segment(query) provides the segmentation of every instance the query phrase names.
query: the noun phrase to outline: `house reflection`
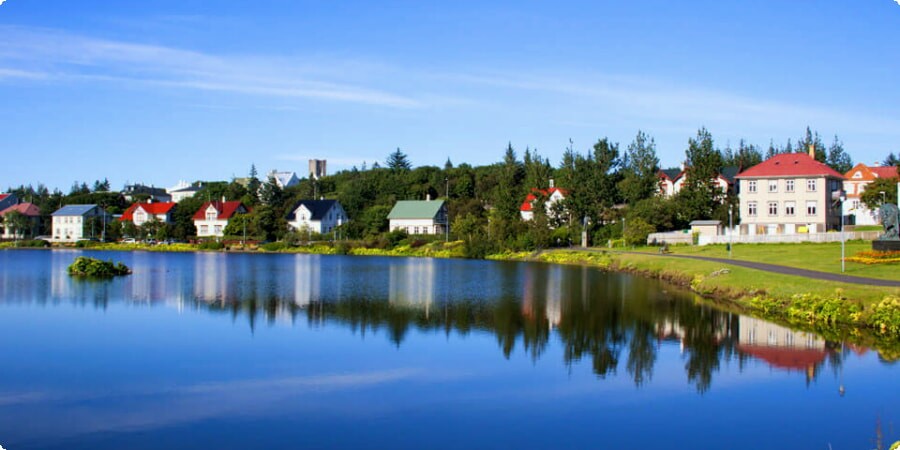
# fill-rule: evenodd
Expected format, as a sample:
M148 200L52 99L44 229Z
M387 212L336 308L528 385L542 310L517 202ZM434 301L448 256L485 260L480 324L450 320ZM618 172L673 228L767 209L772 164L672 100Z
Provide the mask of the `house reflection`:
M322 263L320 255L295 255L294 262L294 278L293 301L294 305L303 308L308 307L311 302L318 301L321 297L321 286L322 280L321 265Z
M421 308L425 310L427 318L435 298L435 287L436 267L435 260L427 258L418 259L408 259L404 261L390 264L389 273L389 304L395 307L402 306Z
M766 321L750 317L741 316L739 322L739 342L736 348L740 353L754 358L763 361L774 369L805 373L807 383L815 379L819 369L825 362L829 352L825 340L812 333L792 330Z
M204 253L203 252L195 254L195 263L193 289L194 297L198 300L209 302L220 302L224 304L226 300L228 273L228 258L224 255L213 253Z

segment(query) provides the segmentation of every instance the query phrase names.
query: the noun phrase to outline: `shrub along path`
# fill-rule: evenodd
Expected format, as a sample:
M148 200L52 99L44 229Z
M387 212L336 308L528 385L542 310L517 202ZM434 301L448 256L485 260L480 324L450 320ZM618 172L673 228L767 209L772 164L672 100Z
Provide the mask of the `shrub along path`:
M656 254L648 252L639 252L616 251L612 253L620 253L669 258L680 258L707 261L727 264L787 275L799 276L819 280L886 287L900 287L900 281L887 280L831 273L758 262L723 258L674 254L670 253L662 254ZM609 250L589 249L583 250L603 252Z

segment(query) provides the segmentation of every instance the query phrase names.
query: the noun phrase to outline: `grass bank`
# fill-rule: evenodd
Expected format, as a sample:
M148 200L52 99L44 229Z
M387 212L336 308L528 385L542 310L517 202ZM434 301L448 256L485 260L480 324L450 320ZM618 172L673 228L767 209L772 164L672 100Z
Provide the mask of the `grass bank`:
M841 273L841 242L831 243L796 243L774 244L734 244L732 251L732 258L742 260L787 266L831 273ZM844 274L849 275L900 281L900 264L867 265L847 260ZM670 253L677 254L725 258L730 256L726 245L687 246L687 245L669 246ZM871 241L847 241L845 248L845 255L848 259L859 253L871 251ZM659 247L639 247L634 250L657 253Z

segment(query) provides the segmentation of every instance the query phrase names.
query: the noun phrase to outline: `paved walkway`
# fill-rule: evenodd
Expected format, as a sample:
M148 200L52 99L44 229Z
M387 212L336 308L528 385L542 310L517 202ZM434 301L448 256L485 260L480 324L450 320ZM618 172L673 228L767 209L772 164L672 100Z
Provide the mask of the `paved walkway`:
M870 278L802 269L772 264L723 258L718 258L688 255L681 255L669 253L663 254L644 252L613 252L653 256L681 258L715 262L782 274L787 275L799 276L813 279L846 283L885 287L900 287L900 281ZM591 251L605 251L594 249L585 249Z

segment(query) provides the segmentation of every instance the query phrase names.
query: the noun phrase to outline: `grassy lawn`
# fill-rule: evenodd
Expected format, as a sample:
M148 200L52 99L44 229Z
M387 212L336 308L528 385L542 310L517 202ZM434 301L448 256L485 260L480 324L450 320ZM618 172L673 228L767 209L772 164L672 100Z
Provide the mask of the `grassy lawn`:
M841 273L841 243L802 243L780 244L734 244L733 255L734 259L768 263L825 272ZM846 261L844 274L850 275L883 279L900 280L900 264L868 265ZM675 254L728 258L728 252L725 245L708 245L706 246L670 246L670 251ZM863 251L871 251L871 241L850 241L846 243L845 255L849 257ZM639 251L658 252L657 247L645 247L634 250Z
M867 304L881 300L886 295L900 295L900 288L890 288L822 281L817 280L813 281L802 277L783 275L714 262L667 258L650 255L616 255L624 263L631 263L640 268L658 272L675 271L703 278L698 290L705 291L716 290L763 291L771 296L779 298L788 298L795 294L804 293L825 296L832 296L839 292L840 296ZM716 272L727 267L728 273L712 276Z

